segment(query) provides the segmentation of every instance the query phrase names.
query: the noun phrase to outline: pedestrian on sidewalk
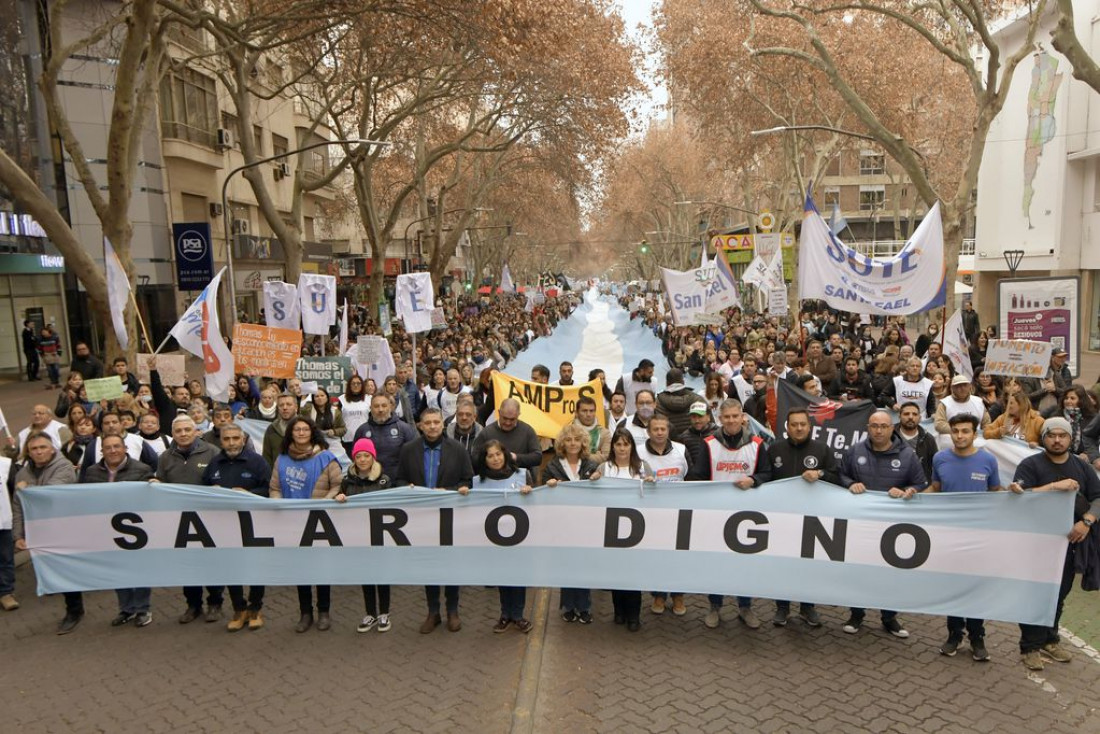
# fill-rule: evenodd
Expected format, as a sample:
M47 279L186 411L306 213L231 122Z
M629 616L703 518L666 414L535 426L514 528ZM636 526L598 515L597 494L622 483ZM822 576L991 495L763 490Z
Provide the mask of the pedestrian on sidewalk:
M28 381L39 381L40 362L38 351L38 345L39 339L32 320L25 320L22 335L22 348L26 363L26 372Z
M61 353L60 339L51 327L47 325L42 330L38 343L38 350L42 357L42 362L46 365L50 384L45 389L56 389L60 387L60 376L59 369Z

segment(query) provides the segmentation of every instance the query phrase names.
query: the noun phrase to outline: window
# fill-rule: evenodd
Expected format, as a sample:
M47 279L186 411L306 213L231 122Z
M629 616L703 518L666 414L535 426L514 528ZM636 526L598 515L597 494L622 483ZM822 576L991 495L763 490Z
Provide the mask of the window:
M824 191L823 205L827 207L840 206L840 187L826 187Z
M860 206L860 211L877 211L883 208L885 201L885 185L862 185L859 190Z
M189 68L168 73L162 80L160 106L163 132L166 137L180 139L214 148L216 141L216 131L219 119L214 79Z
M272 133L272 156L284 156L289 150L289 140L285 137Z
M869 150L862 150L860 153L860 175L878 175L884 173L884 158L883 154Z
M263 136L263 130L261 126L257 125L253 125L253 136L255 151L256 155L264 155Z

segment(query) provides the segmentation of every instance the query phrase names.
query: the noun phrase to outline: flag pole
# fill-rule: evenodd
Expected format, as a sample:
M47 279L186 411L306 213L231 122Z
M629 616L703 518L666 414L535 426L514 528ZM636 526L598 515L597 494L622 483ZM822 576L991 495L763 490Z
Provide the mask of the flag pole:
M146 344L151 346L151 342L141 313L132 290L130 292L130 299L132 304Z

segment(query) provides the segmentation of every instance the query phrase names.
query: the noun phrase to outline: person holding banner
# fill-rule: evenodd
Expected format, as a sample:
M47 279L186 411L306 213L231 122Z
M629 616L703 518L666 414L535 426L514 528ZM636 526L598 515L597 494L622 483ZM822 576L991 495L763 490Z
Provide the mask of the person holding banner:
M470 457L462 445L443 434L443 418L438 408L427 408L421 413L420 428L422 436L401 447L395 484L455 491L466 495L472 483L473 469ZM420 629L420 634L428 634L441 624L440 605L440 586L424 586L428 610L428 614ZM458 613L460 591L458 585L447 585L444 590L447 613L447 629L452 632L460 631L462 624Z
M20 492L29 487L46 487L76 483L76 472L69 460L58 451L47 433L33 432L24 443L28 461L16 472L11 509L11 528L0 533L3 542L13 545L14 550L27 550L23 506ZM60 635L68 634L78 625L84 614L83 597L80 592L65 592L64 597L66 613L56 632ZM0 605L6 611L16 610L19 606L13 595L15 582L13 556L9 554L0 572ZM0 488L6 494L7 488Z
M600 478L599 465L589 458L589 442L587 433L573 422L563 427L554 441L555 456L545 467L546 485L551 488L556 487L559 482L576 482L586 480L595 480ZM566 623L577 622L584 625L590 624L593 620L591 613L591 589L562 588L560 606L563 611L562 618ZM667 419L665 423L667 436Z
M908 499L928 486L917 453L895 433L890 414L884 410L877 410L869 417L867 438L845 453L840 468L840 483L855 495L869 491L886 492L893 498ZM898 620L896 611L881 610L881 620L884 629L895 637L908 639L909 633ZM849 617L842 628L845 633L857 634L863 625L866 609L851 608Z
M688 481L731 481L734 487L744 490L750 489L770 480L770 462L767 449L762 439L745 427L745 416L740 401L730 397L719 406L720 430L704 439L703 460L689 469ZM762 625L751 607L752 597L737 596L738 616L749 629L757 629ZM705 627L712 629L717 628L721 621L720 614L723 601L723 595L709 594L710 609L704 619Z
M531 493L532 476L530 470L520 469L512 460L504 446L498 441L493 440L484 444L480 454L476 459L481 468L473 481L473 487L501 487L515 490L523 494ZM499 586L500 616L493 628L494 633L504 633L511 625L524 634L529 633L533 626L525 617L526 587Z
M1020 624L1020 648L1023 664L1030 670L1038 671L1044 668L1043 655L1058 662L1068 663L1072 659L1068 650L1060 644L1059 625L1065 600L1072 588L1075 576L1075 546L1093 536L1088 542L1096 542L1094 525L1100 517L1100 479L1087 462L1070 453L1071 426L1064 418L1056 417L1045 420L1041 434L1041 441L1044 451L1027 457L1018 465L1010 489L1036 491L1067 491L1076 493L1072 527L1069 532L1066 552L1054 621L1050 627Z
M381 464L377 462L377 452L373 442L366 438L355 441L351 453L353 462L342 481L339 492L334 498L337 502L343 503L351 496L392 488L392 483L389 477L383 472ZM390 611L390 585L362 585L365 608L365 615L355 630L359 633L365 633L375 629L381 634L391 630Z
M1002 490L997 460L991 453L974 445L978 429L978 418L969 414L961 414L950 418L952 448L939 451L934 457L930 483L925 492L978 492ZM951 658L955 655L962 641L964 631L968 634L973 660L980 662L989 661L989 655L984 644L985 631L983 619L965 618L949 616L947 620L948 638L940 648L940 653Z
M787 411L786 422L786 438L779 438L769 446L768 453L771 464L771 480L800 477L811 483L821 480L833 484L839 484L839 479L834 453L826 443L811 438L811 420L807 408L796 407ZM809 627L820 627L822 623L813 603L801 602L799 615ZM790 611L790 600L777 600L773 625L779 627L786 626Z
M113 482L146 482L153 478L153 470L147 465L128 456L126 445L120 435L112 433L106 435L101 439L102 459L85 470L81 483L89 484ZM152 623L151 606L151 589L146 587L136 588L115 589L120 612L110 623L112 627L117 627L133 622L138 629L144 627Z
M340 491L343 475L335 456L328 449L324 433L306 417L294 416L288 422L279 454L272 472L270 484L270 497L274 499L333 499ZM299 585L297 589L301 616L295 628L298 633L305 633L314 623L312 589L307 585ZM330 611L331 586L319 585L317 589L317 631L327 631L331 628Z
M204 469L202 479L203 486L217 486L258 495L267 498L270 492L271 469L258 453L252 448L249 438L240 426L231 422L222 427L219 438L221 450ZM247 600L242 585L229 585L228 590L234 613L233 618L227 623L227 631L232 632L241 630L246 624L250 630L257 630L263 627L262 610L265 586L250 585ZM201 604L201 590L198 598Z

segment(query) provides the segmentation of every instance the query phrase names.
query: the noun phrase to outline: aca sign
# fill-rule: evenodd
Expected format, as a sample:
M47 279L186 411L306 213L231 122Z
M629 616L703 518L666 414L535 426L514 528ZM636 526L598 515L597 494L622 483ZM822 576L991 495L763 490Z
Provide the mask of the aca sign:
M181 290L194 291L204 289L214 276L210 228L207 222L173 223L173 235L178 285Z

